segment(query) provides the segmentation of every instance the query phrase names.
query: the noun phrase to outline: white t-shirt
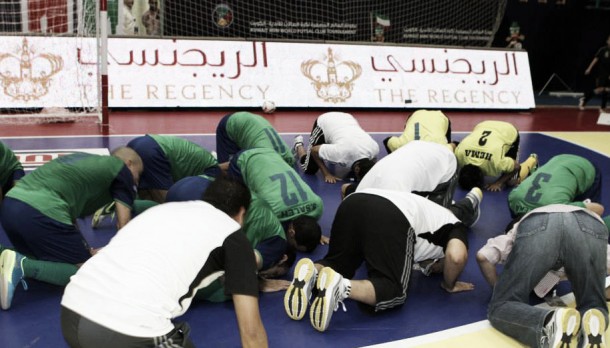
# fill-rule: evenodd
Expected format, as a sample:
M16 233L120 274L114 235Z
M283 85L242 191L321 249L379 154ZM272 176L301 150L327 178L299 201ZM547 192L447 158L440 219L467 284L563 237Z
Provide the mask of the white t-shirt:
M156 337L166 334L174 328L170 320L185 313L190 306L195 290L204 287L222 275L222 271L215 272L202 279L200 273L211 252L222 245L226 237L240 229L240 225L221 211L202 201L168 203L151 208L131 221L102 249L82 266L67 285L61 304L66 307L96 323L123 334L138 337Z
M360 127L356 119L351 114L340 112L328 112L319 116L317 120L317 124L323 131L325 142L320 148L319 153L320 158L332 164L350 169L353 163L358 160L365 158L372 159L378 155L379 151L379 146L373 138Z
M122 10L122 14L121 21L117 27L117 35L132 35L137 34L136 29L137 26L136 19L132 13L130 8L123 4Z
M436 259L444 257L443 247L432 243L426 239L421 237L427 233L436 234L440 228L446 225L459 223L460 221L451 211L435 203L415 194L407 192L369 188L361 191L362 193L373 194L386 198L393 203L396 207L400 209L410 223L417 237L414 249L414 262L418 262L430 259Z
M447 146L425 141L411 141L383 158L374 165L357 186L356 193L368 188L375 188L411 192L431 192L440 184L449 181L456 171L457 167L456 158Z

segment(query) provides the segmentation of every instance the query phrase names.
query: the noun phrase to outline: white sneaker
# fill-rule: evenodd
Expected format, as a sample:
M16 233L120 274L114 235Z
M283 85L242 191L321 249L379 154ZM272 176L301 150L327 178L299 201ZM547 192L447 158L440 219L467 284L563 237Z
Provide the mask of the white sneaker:
M554 311L553 316L543 330L545 335L544 339L546 338L549 347L554 348L565 347L563 348L577 347L577 340L580 323L580 316L579 312L572 308L559 308Z
M293 154L297 155L297 150L298 146L304 146L304 140L302 135L298 135L296 136L295 136L293 145L292 150Z
M579 106L578 104L579 110L585 110L585 99L586 98L582 97L580 98L579 99Z
M481 204L483 197L483 193L481 189L477 187L473 187L471 191L466 194L466 198L470 200L472 202L473 208L475 212L474 221L470 226L474 226L478 221L480 217L481 213Z
M343 300L349 297L351 289L351 282L329 267L325 267L319 273L316 287L318 292L312 303L310 311L310 320L313 327L318 331L323 332L328 328L332 315L338 308L340 303L343 307L344 312L346 309Z
M315 285L317 275L317 271L312 261L308 258L304 258L299 261L295 267L293 279L284 296L284 304L287 315L294 320L299 320L303 318L307 310L309 300L311 297L312 290Z
M28 288L27 284L24 279L23 262L26 256L9 249L5 249L0 255L0 262L2 266L0 269L0 305L3 310L7 310L10 309L16 288L20 282L26 291Z
M606 317L599 309L589 309L584 314L582 321L582 326L583 330L582 335L582 348L606 348L605 341Z

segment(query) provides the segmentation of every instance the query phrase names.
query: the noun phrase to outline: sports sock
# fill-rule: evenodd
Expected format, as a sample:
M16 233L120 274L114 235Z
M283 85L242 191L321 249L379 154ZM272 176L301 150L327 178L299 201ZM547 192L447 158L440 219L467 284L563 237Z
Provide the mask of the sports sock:
M146 210L159 204L160 203L154 202L156 201L148 200L136 199L133 204L133 215L135 216L145 211Z
M62 286L69 284L70 277L76 273L78 269L76 265L65 263L37 260L29 258L23 259L23 269L25 278L30 278L52 284Z

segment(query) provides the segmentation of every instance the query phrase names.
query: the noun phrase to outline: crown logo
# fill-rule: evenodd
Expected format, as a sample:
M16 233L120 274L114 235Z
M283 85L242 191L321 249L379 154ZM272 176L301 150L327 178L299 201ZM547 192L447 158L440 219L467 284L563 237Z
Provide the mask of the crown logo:
M344 102L352 96L352 92L354 85L354 81L359 78L362 73L362 69L360 65L351 61L342 61L336 62L331 48L329 48L325 63L318 60L307 60L301 64L301 70L304 76L311 80L318 97L327 102L337 103Z
M37 54L29 48L28 40L24 38L22 44L19 54L4 53L0 53L0 80L5 94L10 96L15 100L21 100L27 102L32 100L36 100L48 93L51 77L63 69L63 60L60 56L46 53Z

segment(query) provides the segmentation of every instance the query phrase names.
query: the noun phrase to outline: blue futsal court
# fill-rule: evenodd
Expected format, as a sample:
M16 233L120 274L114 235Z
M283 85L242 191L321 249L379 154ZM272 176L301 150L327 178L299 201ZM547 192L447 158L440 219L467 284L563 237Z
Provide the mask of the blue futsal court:
M491 290L480 273L474 255L487 239L501 233L510 219L507 203L508 190L501 192L484 192L481 220L469 232L469 262L460 279L475 284L475 291L452 294L446 292L440 287L441 275L427 277L419 272L413 272L405 305L392 310L376 314L350 300L346 301L347 313L339 309L334 315L326 333L319 333L312 328L307 317L298 323L285 316L283 305L284 292L260 294L261 315L268 335L270 347L360 347L415 337L485 320L487 304L491 296ZM59 317L62 288L30 280L27 293L19 286L10 310L0 312L0 347L66 347L61 334ZM179 321L188 321L192 329L192 338L197 346L218 347L239 347L240 341L232 303L195 303ZM569 153L585 157L597 164L603 173L602 205L610 208L610 159L606 156L583 147L544 134L521 132L520 159L535 151L542 164L556 154ZM68 149L113 148L126 144L134 136L98 136L74 137L4 138L0 140L15 150L44 150L50 152L58 152ZM301 176L324 200L324 214L320 222L325 235L329 235L333 216L340 202L340 184L327 184L318 176ZM103 247L115 233L114 224L107 223L97 230L91 231L89 218L79 222L83 234L93 247ZM211 150L215 148L214 135L180 135ZM314 260L322 257L328 249L324 245L308 256ZM372 135L380 144L381 156L385 155L381 141L388 133L376 133ZM0 244L9 244L5 232L0 231ZM283 138L291 145L294 134L283 133ZM456 200L463 198L466 193L458 188L455 195ZM569 292L569 287L563 284L558 291L560 295ZM460 140L467 133L454 133L453 140ZM510 346L520 346L515 342L511 341ZM400 343L395 346L407 346Z

